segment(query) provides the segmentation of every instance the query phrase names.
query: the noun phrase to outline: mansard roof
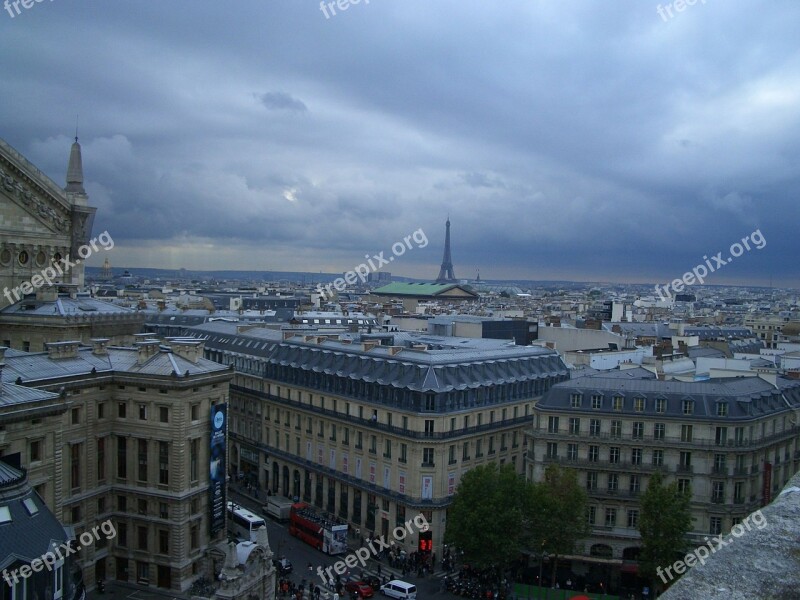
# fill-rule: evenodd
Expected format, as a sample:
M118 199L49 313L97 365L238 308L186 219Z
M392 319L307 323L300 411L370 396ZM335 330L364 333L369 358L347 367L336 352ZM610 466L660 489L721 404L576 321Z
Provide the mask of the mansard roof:
M240 331L235 324L214 323L186 329L189 335L204 339L206 348L235 354L247 358L259 359L271 364L412 390L441 392L505 384L566 375L567 368L555 351L537 346L515 346L504 340L445 337L413 333L398 333L376 336L353 334L338 336L313 335L306 330L297 333L256 328ZM392 343L383 346L380 341Z
M760 377L721 378L689 382L653 379L651 375L624 379L622 373L610 376L600 373L558 383L549 390L534 409L541 411L562 410L610 416L615 415L653 417L679 417L683 419L698 419L707 418L722 419L751 418L771 413L800 409L800 380L792 380L778 377L775 385ZM633 398L642 398L646 399L644 412L633 412ZM622 411L614 411L611 401L612 397L624 397L624 407ZM665 413L655 413L655 403L648 400L666 399ZM720 401L729 404L727 417L717 416L717 405ZM593 395L603 397L601 408L592 410L590 400ZM694 402L692 415L683 414L683 404L686 400ZM571 398L576 394L582 397L580 408L572 408Z

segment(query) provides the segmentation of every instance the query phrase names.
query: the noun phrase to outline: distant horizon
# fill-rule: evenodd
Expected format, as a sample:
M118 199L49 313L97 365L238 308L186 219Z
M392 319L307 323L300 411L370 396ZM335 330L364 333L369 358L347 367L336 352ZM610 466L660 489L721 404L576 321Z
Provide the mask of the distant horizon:
M278 271L270 270L220 269L200 270L184 268L171 269L156 267L112 267L113 276L118 277L122 272L127 271L138 276L137 271L178 275L184 270L188 276L201 275L208 277L250 280L250 277L238 277L232 274L262 274L275 275L280 280L285 279L290 281L293 277L318 278L305 284L310 285L322 282L329 282L342 275L342 272ZM526 284L547 284L596 285L655 286L657 282L626 282L603 280L537 279L482 279L481 283L497 285ZM764 290L780 290L797 291L798 287L770 286L750 284L716 284L706 283L699 286L693 286L681 293L693 293L692 288L740 288ZM406 280L416 282L435 282L435 276L428 279L391 274L393 280ZM103 268L86 265L87 276L90 272L99 274ZM475 282L475 279L460 278L459 281ZM220 277L221 274L230 274L229 277ZM148 277L158 277L152 274Z

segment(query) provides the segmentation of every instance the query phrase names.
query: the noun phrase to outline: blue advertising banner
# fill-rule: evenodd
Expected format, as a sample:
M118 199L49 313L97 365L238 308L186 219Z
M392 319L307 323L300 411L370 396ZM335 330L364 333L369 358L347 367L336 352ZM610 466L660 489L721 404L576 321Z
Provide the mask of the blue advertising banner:
M210 463L209 514L210 532L212 536L217 532L225 529L226 490L227 408L227 404L219 404L211 407Z

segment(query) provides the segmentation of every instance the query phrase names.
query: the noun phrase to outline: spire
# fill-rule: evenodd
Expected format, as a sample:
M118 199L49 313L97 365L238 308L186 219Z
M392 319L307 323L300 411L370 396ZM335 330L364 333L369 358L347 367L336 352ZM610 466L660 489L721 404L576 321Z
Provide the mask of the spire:
M450 283L457 282L454 273L451 255L450 244L450 225L449 214L446 223L446 230L445 245L443 259L439 274L436 281L438 283Z
M81 150L77 135L76 134L75 141L71 147L66 180L67 184L66 189L67 192L86 194L85 190L83 186L83 176Z

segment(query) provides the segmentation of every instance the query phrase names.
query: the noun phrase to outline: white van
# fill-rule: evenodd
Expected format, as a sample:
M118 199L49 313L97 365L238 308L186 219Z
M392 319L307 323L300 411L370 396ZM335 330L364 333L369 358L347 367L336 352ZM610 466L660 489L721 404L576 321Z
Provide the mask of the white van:
M392 580L380 587L380 590L383 595L400 600L416 600L416 589L415 585L399 580Z
M268 515L281 522L288 522L290 519L290 514L293 501L289 499L271 496L268 500L267 504L263 505L262 510Z

